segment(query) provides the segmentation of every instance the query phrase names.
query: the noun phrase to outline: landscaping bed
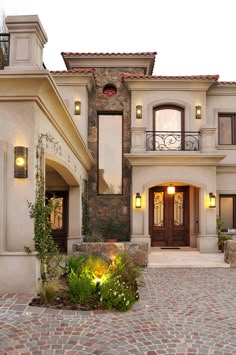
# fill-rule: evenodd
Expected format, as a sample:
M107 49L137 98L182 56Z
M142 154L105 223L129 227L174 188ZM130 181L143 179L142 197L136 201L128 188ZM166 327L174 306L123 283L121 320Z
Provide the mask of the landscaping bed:
M110 260L106 260L99 256L90 255L78 256L69 256L63 265L55 262L56 266L52 267L48 279L43 281L40 288L38 296L33 299L30 304L32 306L45 307L58 309L87 311L92 310L113 310L126 311L132 308L132 305L139 299L138 280L141 274L141 269L133 261L127 252L121 251Z

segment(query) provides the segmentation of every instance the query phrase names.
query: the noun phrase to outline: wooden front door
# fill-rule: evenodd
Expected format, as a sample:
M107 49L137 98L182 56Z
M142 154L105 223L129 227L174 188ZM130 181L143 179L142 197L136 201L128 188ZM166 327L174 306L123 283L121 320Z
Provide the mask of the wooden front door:
M172 247L189 246L189 188L185 186L179 186L175 188L175 195L167 195L167 186L160 186L150 189L149 194L149 217L150 215L149 224L149 231L151 238L151 245L161 247Z
M54 192L47 191L46 194L47 199L51 201L53 205L56 205L56 208L51 211L50 219L51 225L52 234L55 241L58 246L60 252L67 252L67 245L68 223L68 192L66 191L52 191Z

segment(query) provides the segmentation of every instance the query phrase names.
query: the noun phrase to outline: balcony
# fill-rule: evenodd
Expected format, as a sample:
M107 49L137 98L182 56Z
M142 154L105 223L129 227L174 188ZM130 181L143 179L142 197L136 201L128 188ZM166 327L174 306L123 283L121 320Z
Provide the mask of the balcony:
M146 151L199 151L200 146L199 142L200 132L193 132L187 131L183 132L179 131L172 132L168 131L146 131Z
M10 39L10 35L7 33L0 33L0 70L3 70L5 66L8 66L9 64L9 53Z
M139 154L144 154L147 156L153 155L157 156L176 155L193 155L205 153L210 154L216 154L217 150L216 145L216 128L207 126L201 128L200 131L147 131L145 127L136 126L131 128L131 148L130 153Z

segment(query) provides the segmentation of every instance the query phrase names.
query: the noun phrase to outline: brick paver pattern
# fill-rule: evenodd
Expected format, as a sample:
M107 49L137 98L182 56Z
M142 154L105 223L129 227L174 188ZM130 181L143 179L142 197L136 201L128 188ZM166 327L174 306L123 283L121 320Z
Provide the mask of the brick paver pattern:
M61 311L27 306L32 295L18 294L0 294L0 354L48 355L53 354L103 354L112 355L145 354L149 355L160 354L172 355L177 354L204 354L225 355L236 354L236 269L212 268L183 268L175 269L145 269L144 274L144 285L140 287L140 300L135 305L132 310L125 313L115 312L95 312Z

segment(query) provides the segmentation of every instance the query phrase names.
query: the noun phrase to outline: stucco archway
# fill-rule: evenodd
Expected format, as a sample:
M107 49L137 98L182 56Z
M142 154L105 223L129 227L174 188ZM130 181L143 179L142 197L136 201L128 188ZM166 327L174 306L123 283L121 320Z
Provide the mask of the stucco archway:
M60 247L61 251L67 252L71 252L74 243L81 241L81 222L82 218L81 195L81 188L78 178L64 162L57 158L54 159L46 157L45 163L46 187L46 192L49 197L53 195L56 198L60 199L60 202L63 207L60 212L62 219L60 225L54 226L53 235Z

